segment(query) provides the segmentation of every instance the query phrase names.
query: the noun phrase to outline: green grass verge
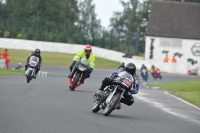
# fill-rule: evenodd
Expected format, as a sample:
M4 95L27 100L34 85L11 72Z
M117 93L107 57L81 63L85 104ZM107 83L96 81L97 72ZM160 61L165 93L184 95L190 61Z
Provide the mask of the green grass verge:
M76 55L72 54L58 53L54 52L45 52L41 51L41 53L43 61L43 66L64 66L69 67L71 65L73 57ZM27 57L33 52L31 51L24 50L8 49L9 57L10 61L11 60L10 64L18 64L18 62L21 62L23 64L27 63L26 62ZM116 70L118 67L120 63L118 62L105 59L97 57L96 56L95 67L95 68L102 69L108 69L112 70L112 69ZM0 48L0 51L4 52L4 49Z
M179 82L173 82L157 84L147 84L151 87L159 87L161 90L170 91L177 96L197 106L198 107L200 107L200 79L199 81L195 81Z
M0 76L9 75L23 75L24 74L24 70L10 70L4 69L0 69Z

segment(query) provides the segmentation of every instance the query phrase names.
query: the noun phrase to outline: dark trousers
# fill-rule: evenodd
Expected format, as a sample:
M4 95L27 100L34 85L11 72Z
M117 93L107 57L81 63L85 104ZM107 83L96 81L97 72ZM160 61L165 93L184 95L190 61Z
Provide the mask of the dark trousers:
M123 97L120 102L125 104L129 106L133 104L134 103L134 99L132 95L124 95L124 99ZM102 82L101 87L100 86L99 90L103 91L103 89L107 86L111 84L111 83L110 79L106 77Z
M122 98L120 102L125 104L129 106L130 106L134 103L134 99L132 95L128 95L130 96L124 96L124 98Z
M99 90L103 91L103 89L107 86L111 84L111 82L109 78L107 77L103 79L102 82L101 86L100 86Z

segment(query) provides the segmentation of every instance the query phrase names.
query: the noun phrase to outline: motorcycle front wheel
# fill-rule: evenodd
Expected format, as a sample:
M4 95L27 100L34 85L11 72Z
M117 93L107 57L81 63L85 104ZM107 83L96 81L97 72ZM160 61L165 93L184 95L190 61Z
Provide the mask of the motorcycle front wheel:
M97 113L100 109L99 105L95 102L94 107L93 105L92 111L93 113Z
M120 102L121 96L121 92L119 92L115 94L112 98L109 104L107 105L106 106L104 112L104 116L107 116L115 109L116 105Z
M27 78L27 83L29 83L31 79L32 71L29 71Z
M159 78L162 79L162 77L159 73Z
M73 80L72 86L70 88L71 91L74 91L75 88L78 82L79 82L80 74L76 74L76 75Z

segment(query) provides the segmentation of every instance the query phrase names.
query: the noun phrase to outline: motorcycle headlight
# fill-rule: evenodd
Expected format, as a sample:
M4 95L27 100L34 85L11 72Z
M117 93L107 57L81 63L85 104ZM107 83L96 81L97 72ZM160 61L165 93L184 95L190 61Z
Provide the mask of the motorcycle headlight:
M81 65L79 65L78 68L79 70L83 71L87 69L87 68Z

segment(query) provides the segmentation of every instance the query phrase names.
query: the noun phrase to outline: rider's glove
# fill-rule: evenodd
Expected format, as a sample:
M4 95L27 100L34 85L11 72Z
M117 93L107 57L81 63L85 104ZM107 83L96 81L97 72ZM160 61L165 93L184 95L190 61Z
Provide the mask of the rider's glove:
M139 84L140 80L138 76L136 74L134 78L135 79L135 83L138 84Z
M139 90L139 84L136 83L134 89L132 90L131 91L132 94L137 94Z
M73 61L70 67L70 70L71 72L73 68L76 62L77 61Z
M89 71L89 73L92 73L93 69L94 68L90 68Z

